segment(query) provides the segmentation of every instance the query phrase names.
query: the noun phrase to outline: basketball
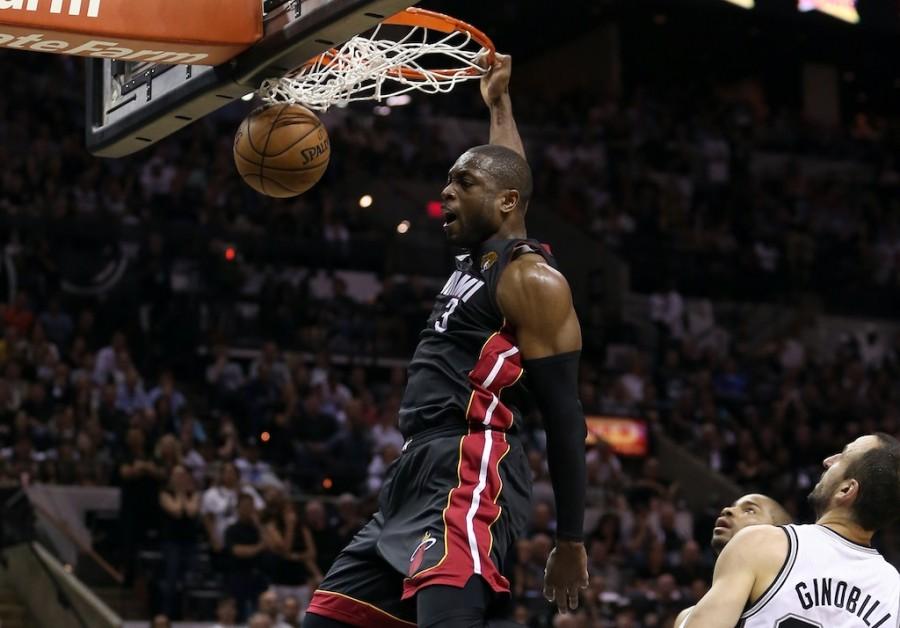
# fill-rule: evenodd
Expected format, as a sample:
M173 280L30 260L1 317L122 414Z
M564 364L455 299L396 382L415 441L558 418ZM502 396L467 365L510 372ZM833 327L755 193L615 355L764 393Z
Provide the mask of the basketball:
M287 103L267 106L252 111L241 124L235 136L233 151L236 167L244 181L259 193L272 197L285 198L296 196L306 191L318 182L326 170L330 157L330 145L327 131L318 117L310 110L300 105Z

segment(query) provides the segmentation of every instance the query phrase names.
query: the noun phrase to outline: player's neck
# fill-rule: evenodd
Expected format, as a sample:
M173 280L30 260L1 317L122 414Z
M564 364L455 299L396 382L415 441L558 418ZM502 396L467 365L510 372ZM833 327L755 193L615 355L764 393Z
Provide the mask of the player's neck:
M489 239L496 240L523 239L527 238L527 232L523 221L514 221L510 220L500 226L499 230Z
M870 546L873 533L865 530L846 516L840 513L829 512L825 514L816 521L817 524L827 527L845 538L853 542L861 545Z

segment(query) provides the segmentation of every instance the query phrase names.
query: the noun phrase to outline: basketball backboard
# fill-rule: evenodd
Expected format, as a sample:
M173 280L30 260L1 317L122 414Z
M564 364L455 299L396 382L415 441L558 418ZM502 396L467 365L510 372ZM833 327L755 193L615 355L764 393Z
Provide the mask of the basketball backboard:
M94 155L109 157L121 157L147 147L200 118L255 91L264 79L281 76L331 47L373 27L386 18L414 4L415 0L260 0L264 17L263 37L257 44L228 61L216 66L183 64L177 65L104 59L88 59L86 85L86 146Z

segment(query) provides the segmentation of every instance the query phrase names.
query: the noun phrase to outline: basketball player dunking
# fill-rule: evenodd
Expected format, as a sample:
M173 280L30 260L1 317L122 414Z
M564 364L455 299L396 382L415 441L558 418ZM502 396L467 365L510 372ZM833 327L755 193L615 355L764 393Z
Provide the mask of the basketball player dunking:
M816 525L750 526L734 536L717 560L712 587L687 618L686 628L827 628L898 628L900 622L900 574L869 545L874 532L900 518L900 442L885 433L862 436L824 461L825 471L809 497L817 515Z
M710 545L714 553L718 556L731 539L741 530L751 525L786 525L792 523L792 518L778 502L767 496L759 494L749 494L741 497L731 505L722 509L720 516L716 521ZM675 628L683 628L687 618L694 608L690 607L680 612L675 622Z
M587 586L586 556L582 541L585 485L585 422L576 391L581 337L569 287L548 248L526 236L525 215L532 191L531 174L512 113L508 92L511 58L499 55L480 88L491 115L490 144L469 149L452 166L442 196L446 235L451 243L465 250L439 295L408 368L408 382L400 410L400 428L407 440L399 460L391 467L379 499L379 510L339 556L314 595L304 622L304 628L333 628L338 626L447 628L485 626L495 602L510 591L501 562L508 549L524 531L530 509L530 471L523 448L516 435L518 413L508 395L524 383L543 414L547 436L547 453L557 508L557 540L546 567L544 594L562 610L577 607L579 590Z

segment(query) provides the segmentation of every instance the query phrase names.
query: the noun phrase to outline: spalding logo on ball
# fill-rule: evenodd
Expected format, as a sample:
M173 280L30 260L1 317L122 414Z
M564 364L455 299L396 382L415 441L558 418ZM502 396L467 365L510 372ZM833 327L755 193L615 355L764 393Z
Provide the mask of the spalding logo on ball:
M244 181L259 193L276 198L289 198L305 192L321 179L327 167L330 157L330 143L325 127L314 113L300 105L288 103L264 106L250 113L237 130L234 143L234 158L237 169Z

